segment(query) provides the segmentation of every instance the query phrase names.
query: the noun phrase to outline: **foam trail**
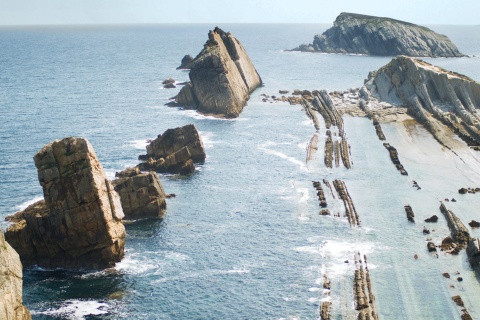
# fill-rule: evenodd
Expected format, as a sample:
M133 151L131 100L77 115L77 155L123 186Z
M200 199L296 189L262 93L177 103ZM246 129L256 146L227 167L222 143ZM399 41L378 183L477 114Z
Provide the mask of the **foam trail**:
M258 147L258 148L268 154L274 155L283 159L285 159L294 164L299 165L300 169L306 171L307 169L304 163L293 157L291 157L279 151L274 150L266 148L266 146L275 145L279 145L272 142L268 142L259 146ZM289 143L285 143L283 144L287 144Z
M69 300L68 300L58 309L50 309L46 311L41 312L37 312L32 309L32 315L41 314L52 316L59 317L63 319L76 320L83 320L86 316L90 316L107 314L108 304L95 301Z
M16 206L15 205L15 210L18 211L22 211L26 209L29 206L33 204L38 201L42 200L45 198L42 196L36 196L38 197L34 197L34 198L24 202Z

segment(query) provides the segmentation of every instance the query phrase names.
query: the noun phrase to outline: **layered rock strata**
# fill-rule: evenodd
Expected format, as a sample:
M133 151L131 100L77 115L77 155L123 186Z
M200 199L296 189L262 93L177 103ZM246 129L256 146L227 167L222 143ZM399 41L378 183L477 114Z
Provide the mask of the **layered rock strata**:
M125 239L125 229L122 222L124 216L119 197L106 175L91 145L86 139L71 137L55 141L47 145L33 157L37 168L39 181L43 189L44 200L32 205L25 210L14 215L12 221L18 221L7 229L4 237L18 253L24 266L35 265L50 268L83 269L99 269L111 267L123 258Z
M386 138L384 134L381 126L377 118L378 117L373 117L372 121L376 131L377 137L378 135L379 140L384 141L386 140Z
M408 205L404 206L404 207L408 221L413 222L415 222L414 217L415 216L413 210L410 205Z
M202 113L219 115L229 118L238 117L246 104L250 94L258 87L262 85L262 81L241 43L230 33L225 32L217 27L208 33L208 39L202 51L191 61L186 66L190 68L189 77L191 82L184 86L175 98L178 105L187 108L195 109Z
M150 143L146 148L148 153L139 157L140 160L147 160L137 166L142 171L154 171L162 173L168 172L173 173L188 174L195 171L194 163L203 163L206 157L204 146L197 129L193 124L189 124L182 127L167 130Z
M112 181L115 191L119 194L125 218L129 220L134 220L146 218L161 218L164 214L166 207L166 194L156 172L141 173L138 168L129 168L116 174L117 179Z
M354 293L354 302L355 310L359 311L357 319L369 319L378 320L378 316L375 307L375 298L372 289L368 267L367 263L367 259L365 255L363 257L363 262L361 256L359 252L356 252L354 257L355 261L354 281L353 285Z
M392 162L400 173L403 175L408 175L408 174L401 163L398 157L398 153L396 149L388 143L383 143L384 146L388 151Z
M476 237L469 240L466 251L468 256L469 262L472 267L476 272L480 272L480 239Z
M444 145L449 146L448 134L445 125L453 131L470 146L477 149L480 145L480 114L478 110L480 106L480 84L465 76L439 68L420 60L403 56L395 58L389 63L375 72L371 72L365 86L370 90L371 94L379 99L399 107L406 106L409 114L428 129L438 141Z
M4 235L0 229L0 319L9 320L31 320L31 316L29 311L22 303L22 265L18 254L5 240Z
M339 198L343 201L345 209L345 215L346 215L351 226L360 226L360 221L354 205L352 200L344 181L338 179L333 181L333 184L338 194Z
M470 240L470 235L468 230L463 223L452 211L448 210L444 204L442 203L440 207L440 211L442 212L446 219L450 230L453 241L462 247L466 246Z
M459 57L463 56L447 36L439 34L425 27L406 22L388 18L363 15L351 13L341 13L334 22L333 27L327 30L321 35L315 35L313 43L308 45L304 44L292 50L293 51L360 54L380 56L391 56L404 55L418 57Z
M324 208L327 207L327 203L324 191L319 181L312 181L313 185L317 192L317 195L319 202L320 207Z
M308 163L309 161L314 159L316 152L318 149L318 134L315 133L312 137L307 147L307 151L306 162Z
M333 143L330 129L326 131L327 136L325 141L324 152L324 162L326 167L328 168L332 168L333 158Z

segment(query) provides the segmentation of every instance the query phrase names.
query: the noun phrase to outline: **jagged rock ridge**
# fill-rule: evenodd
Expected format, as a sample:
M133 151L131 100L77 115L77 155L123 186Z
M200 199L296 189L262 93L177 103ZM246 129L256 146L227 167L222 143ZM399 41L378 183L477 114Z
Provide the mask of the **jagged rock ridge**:
M229 118L238 117L245 106L251 92L262 84L261 79L242 45L231 33L227 33L217 27L208 33L208 40L205 44L203 50L187 65L190 69L189 76L191 81L183 87L175 99L178 105L187 108L196 109L200 112L207 114L221 115Z
M0 229L0 319L7 320L30 320L31 316L29 311L22 303L22 265L18 254L5 240L3 234Z
M397 106L407 106L409 114L426 127L440 143L448 146L444 124L448 126L461 138L474 148L480 146L480 115L478 111L480 107L480 83L460 74L436 67L421 60L402 56L393 59L388 64L377 71L370 73L366 85L374 97Z
M43 188L44 199L15 214L11 219L15 223L6 230L5 237L11 246L19 253L22 263L26 266L35 264L41 267L75 269L100 269L112 266L123 258L125 239L125 229L122 222L124 216L118 195L106 175L91 145L86 139L69 137L62 140L57 140L47 145L35 155L34 159L38 172L39 181Z
M459 57L463 56L453 42L446 36L437 33L428 28L410 23L389 18L364 15L349 13L341 13L336 19L333 26L321 35L315 35L313 43L309 45L304 44L292 50L295 51L304 51L315 52L361 54L383 56L389 56L404 55L416 57Z

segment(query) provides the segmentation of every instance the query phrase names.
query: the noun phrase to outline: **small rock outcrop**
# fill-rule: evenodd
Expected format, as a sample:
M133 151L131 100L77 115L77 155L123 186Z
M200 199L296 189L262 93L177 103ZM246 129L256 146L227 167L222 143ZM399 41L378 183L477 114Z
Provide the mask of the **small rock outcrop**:
M190 55L185 55L182 59L179 67L177 67L177 70L182 69L189 69L191 68L191 64L194 58Z
M9 320L30 320L31 316L29 311L22 303L22 265L19 256L15 250L6 242L2 232L0 231L0 319Z
M480 107L480 83L460 74L442 69L420 60L403 56L399 56L393 59L386 65L375 72L371 72L366 82L366 86L375 97L398 107L407 106L409 114L428 129L438 141L444 145L448 146L448 134L445 130L445 125L455 132L461 139L474 148L480 147L480 115L477 111Z
M468 230L463 223L452 211L448 210L444 204L442 203L440 207L440 210L444 215L447 221L449 229L450 229L453 241L457 244L462 247L466 246L469 242L471 238Z
M380 56L389 56L404 55L418 57L459 57L463 56L447 36L439 34L425 27L402 21L389 18L372 16L350 13L341 13L336 19L333 26L321 35L316 35L312 44L308 45L304 44L292 50L295 51L337 53L360 54Z
M37 168L39 181L43 189L44 199L15 214L10 220L15 222L5 231L5 238L18 253L24 266L36 265L49 268L82 269L100 269L114 266L123 257L126 232L122 222L124 216L119 197L106 175L91 145L86 139L69 137L62 140L57 140L47 145L34 156L35 164Z
M202 113L211 114L232 118L238 117L246 104L250 94L258 87L262 85L262 81L241 43L230 33L225 32L218 27L208 33L208 40L205 44L203 50L188 64L190 68L189 77L191 82L184 86L175 98L176 103L180 106L197 110Z
M116 173L116 179L112 181L115 191L119 194L125 218L129 220L134 220L146 218L161 218L164 214L166 207L166 195L156 172L141 173L138 168L129 168L121 172Z
M167 130L150 143L146 148L148 153L139 157L140 160L147 160L137 166L142 171L155 171L161 173L173 173L188 174L194 172L195 168L194 163L204 163L206 156L204 146L197 129L192 123L185 126Z

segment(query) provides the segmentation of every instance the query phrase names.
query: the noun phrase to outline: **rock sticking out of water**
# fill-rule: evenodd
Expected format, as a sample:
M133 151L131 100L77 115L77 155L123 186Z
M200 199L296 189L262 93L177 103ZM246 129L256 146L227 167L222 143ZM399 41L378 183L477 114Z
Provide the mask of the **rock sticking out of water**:
M452 211L448 210L444 204L442 203L440 207L440 210L444 215L447 221L451 234L453 240L458 246L463 247L469 243L470 239L470 235L468 230L462 222Z
M360 311L356 319L369 319L378 320L378 316L376 312L375 305L375 298L372 289L366 256L365 255L362 263L361 257L359 252L355 252L355 268L353 288L354 290L354 304L355 310Z
M383 143L384 147L388 150L391 160L397 169L403 175L408 175L407 171L405 170L398 157L398 153L396 149L388 143Z
M360 226L360 221L354 205L352 200L348 192L348 190L343 180L335 180L334 179L333 184L338 194L340 199L343 201L345 209L345 215L346 215L351 226Z
M413 210L410 205L408 205L404 206L404 207L407 217L408 221L409 221L414 223L415 222L414 218L414 214Z

